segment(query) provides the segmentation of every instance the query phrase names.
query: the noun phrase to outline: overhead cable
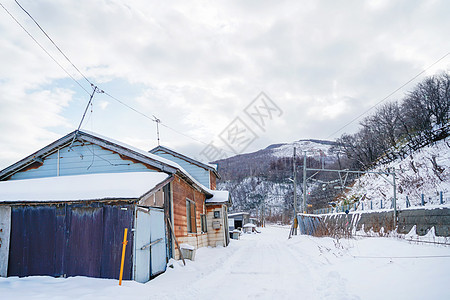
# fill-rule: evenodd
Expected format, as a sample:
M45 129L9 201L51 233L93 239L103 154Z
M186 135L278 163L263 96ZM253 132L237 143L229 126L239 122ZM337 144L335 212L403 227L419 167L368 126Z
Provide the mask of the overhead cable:
M16 23L22 28L37 45L55 62L72 80L79 86L90 96L90 92L79 83L62 65L44 48L31 34L9 11L1 2L0 5Z
M385 101L398 91L410 83L442 60L449 55L450 55L450 51L443 56L425 69L420 72L412 78L389 94L381 100L359 115L346 124L330 135L325 139L328 139L348 126L360 118L367 113L380 104Z
M89 84L93 85L93 83L86 77L64 53L56 44L50 37L46 32L39 24L23 6L16 0L15 0L16 4L30 17L37 26L44 34L57 49L64 57L75 69Z

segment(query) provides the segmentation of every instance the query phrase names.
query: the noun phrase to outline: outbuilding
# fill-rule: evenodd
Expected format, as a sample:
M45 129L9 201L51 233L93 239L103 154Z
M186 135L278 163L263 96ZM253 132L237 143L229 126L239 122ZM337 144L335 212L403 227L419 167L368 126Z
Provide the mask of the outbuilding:
M228 218L233 221L229 222L231 223L229 224L234 223L234 228L230 228L230 230L237 229L242 229L244 224L246 224L250 222L250 214L246 212L236 212L238 213L233 213L228 215Z
M3 224L9 224L9 230L1 230L3 234L0 254L1 276L15 276L48 275L57 277L84 276L106 278L119 278L120 263L124 228L130 229L125 257L123 278L144 282L164 271L166 267L166 242L164 214L164 199L159 197L173 178L165 173L149 172L90 174L6 181L0 182L0 208Z

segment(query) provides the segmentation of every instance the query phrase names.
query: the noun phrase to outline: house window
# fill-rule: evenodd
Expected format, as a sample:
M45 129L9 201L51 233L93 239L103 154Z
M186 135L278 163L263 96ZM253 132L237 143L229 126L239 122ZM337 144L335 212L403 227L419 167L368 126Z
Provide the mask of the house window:
M195 233L197 232L196 223L196 213L195 202L192 201L188 199L186 199L186 203L187 229L188 233Z
M206 233L207 231L207 222L206 215L204 214L199 215L201 216L201 229L203 233Z

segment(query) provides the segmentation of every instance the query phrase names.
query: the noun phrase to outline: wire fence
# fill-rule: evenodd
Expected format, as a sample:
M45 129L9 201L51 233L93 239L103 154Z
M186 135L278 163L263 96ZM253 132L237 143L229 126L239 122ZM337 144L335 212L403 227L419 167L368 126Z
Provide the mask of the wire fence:
M350 204L313 210L312 214L330 214L343 212L360 211L366 211L384 209L393 209L393 198L386 200L380 199L376 201L369 201L357 202ZM406 209L412 207L424 207L434 205L432 206L450 204L450 193L447 192L445 193L441 191L436 195L429 195L421 194L420 197L411 198L407 196L402 199L397 198L397 209Z

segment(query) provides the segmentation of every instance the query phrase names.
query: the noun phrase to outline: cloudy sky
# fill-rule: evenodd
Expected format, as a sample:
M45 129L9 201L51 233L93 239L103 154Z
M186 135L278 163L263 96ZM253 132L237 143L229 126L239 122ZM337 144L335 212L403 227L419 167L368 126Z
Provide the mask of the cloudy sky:
M82 127L146 150L157 146L156 123L148 119L155 116L161 120L161 143L202 160L211 145L229 155L234 151L254 151L273 143L289 142L303 138L333 139L357 129L358 121L336 133L343 126L438 60L450 51L450 2L445 0L363 1L229 1L47 0L18 0L88 80L108 94L95 93ZM82 75L64 58L20 7L12 0L0 0L0 107L0 170L77 128L89 99L92 88ZM399 99L425 76L450 70L450 54L424 73L390 98ZM236 133L245 129L252 136L230 139L230 127ZM17 23L11 15L30 33L53 58L49 57ZM246 112L259 108L260 117ZM261 100L258 96L262 91L269 99ZM232 144L237 140L243 142L238 146ZM251 144L242 146L248 140Z

